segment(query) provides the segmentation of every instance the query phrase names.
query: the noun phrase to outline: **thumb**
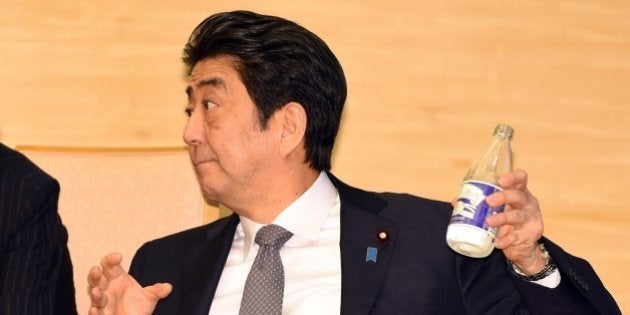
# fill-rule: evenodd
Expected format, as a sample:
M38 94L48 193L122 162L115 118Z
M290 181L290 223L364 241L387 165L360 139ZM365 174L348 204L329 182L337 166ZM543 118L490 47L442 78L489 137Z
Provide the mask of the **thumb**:
M455 198L451 200L451 204L454 208L455 207L458 201L458 198Z
M168 296L172 291L172 285L169 283L158 283L151 286L148 286L143 289L145 289L145 293L149 299L152 299L156 301L164 298Z

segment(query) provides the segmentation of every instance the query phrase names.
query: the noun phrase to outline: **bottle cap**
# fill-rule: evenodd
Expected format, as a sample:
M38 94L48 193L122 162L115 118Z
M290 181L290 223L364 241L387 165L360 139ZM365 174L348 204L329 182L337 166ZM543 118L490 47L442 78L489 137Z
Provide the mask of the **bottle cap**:
M498 124L495 128L493 135L506 139L510 139L512 138L514 133L514 129L510 126L506 124Z

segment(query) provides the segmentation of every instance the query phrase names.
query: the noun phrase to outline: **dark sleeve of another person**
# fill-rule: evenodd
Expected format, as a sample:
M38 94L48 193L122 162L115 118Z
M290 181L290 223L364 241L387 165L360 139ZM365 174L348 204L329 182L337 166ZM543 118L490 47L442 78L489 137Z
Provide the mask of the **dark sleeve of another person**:
M2 240L0 262L0 314L77 314L76 308L72 266L67 246L68 235L57 212L57 204L59 193L59 185L54 179L41 173L15 171L13 180L3 179L0 193L1 201L0 221L4 231L0 231Z

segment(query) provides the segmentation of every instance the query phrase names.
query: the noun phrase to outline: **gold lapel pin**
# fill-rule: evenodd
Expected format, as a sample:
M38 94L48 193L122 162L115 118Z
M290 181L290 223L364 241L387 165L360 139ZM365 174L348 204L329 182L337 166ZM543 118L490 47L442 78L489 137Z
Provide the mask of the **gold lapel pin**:
M382 230L378 232L376 236L379 241L384 242L388 241L389 237L388 231Z

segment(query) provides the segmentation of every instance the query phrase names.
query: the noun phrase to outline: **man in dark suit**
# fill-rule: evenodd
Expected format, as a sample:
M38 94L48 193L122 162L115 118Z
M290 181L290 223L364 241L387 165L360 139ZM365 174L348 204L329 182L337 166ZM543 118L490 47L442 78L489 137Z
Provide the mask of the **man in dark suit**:
M21 154L5 146L0 143L0 314L76 314L75 295L71 262L67 246L68 235L57 212L57 203L60 184Z
M210 224L146 243L135 254L129 275L120 266L122 256L110 253L88 276L92 306L89 314L239 314L257 314L246 311L244 295L249 290L259 254L268 250L258 238L258 233L270 226L279 226L292 234L279 251L283 269L273 269L283 287L281 305L283 314L505 314L620 313L617 305L587 262L570 255L542 236L543 224L536 198L527 190L527 174L520 170L504 174L499 181L504 191L488 196L490 206L509 205L508 210L487 219L488 225L501 228L495 242L497 249L489 257L478 259L464 257L450 250L444 239L452 208L450 204L403 194L367 192L347 185L330 174L330 158L346 95L346 83L340 64L324 42L306 29L281 18L240 11L212 15L193 31L184 51L184 60L189 68L188 106L186 111L190 117L184 135L204 196L233 210L234 214Z

